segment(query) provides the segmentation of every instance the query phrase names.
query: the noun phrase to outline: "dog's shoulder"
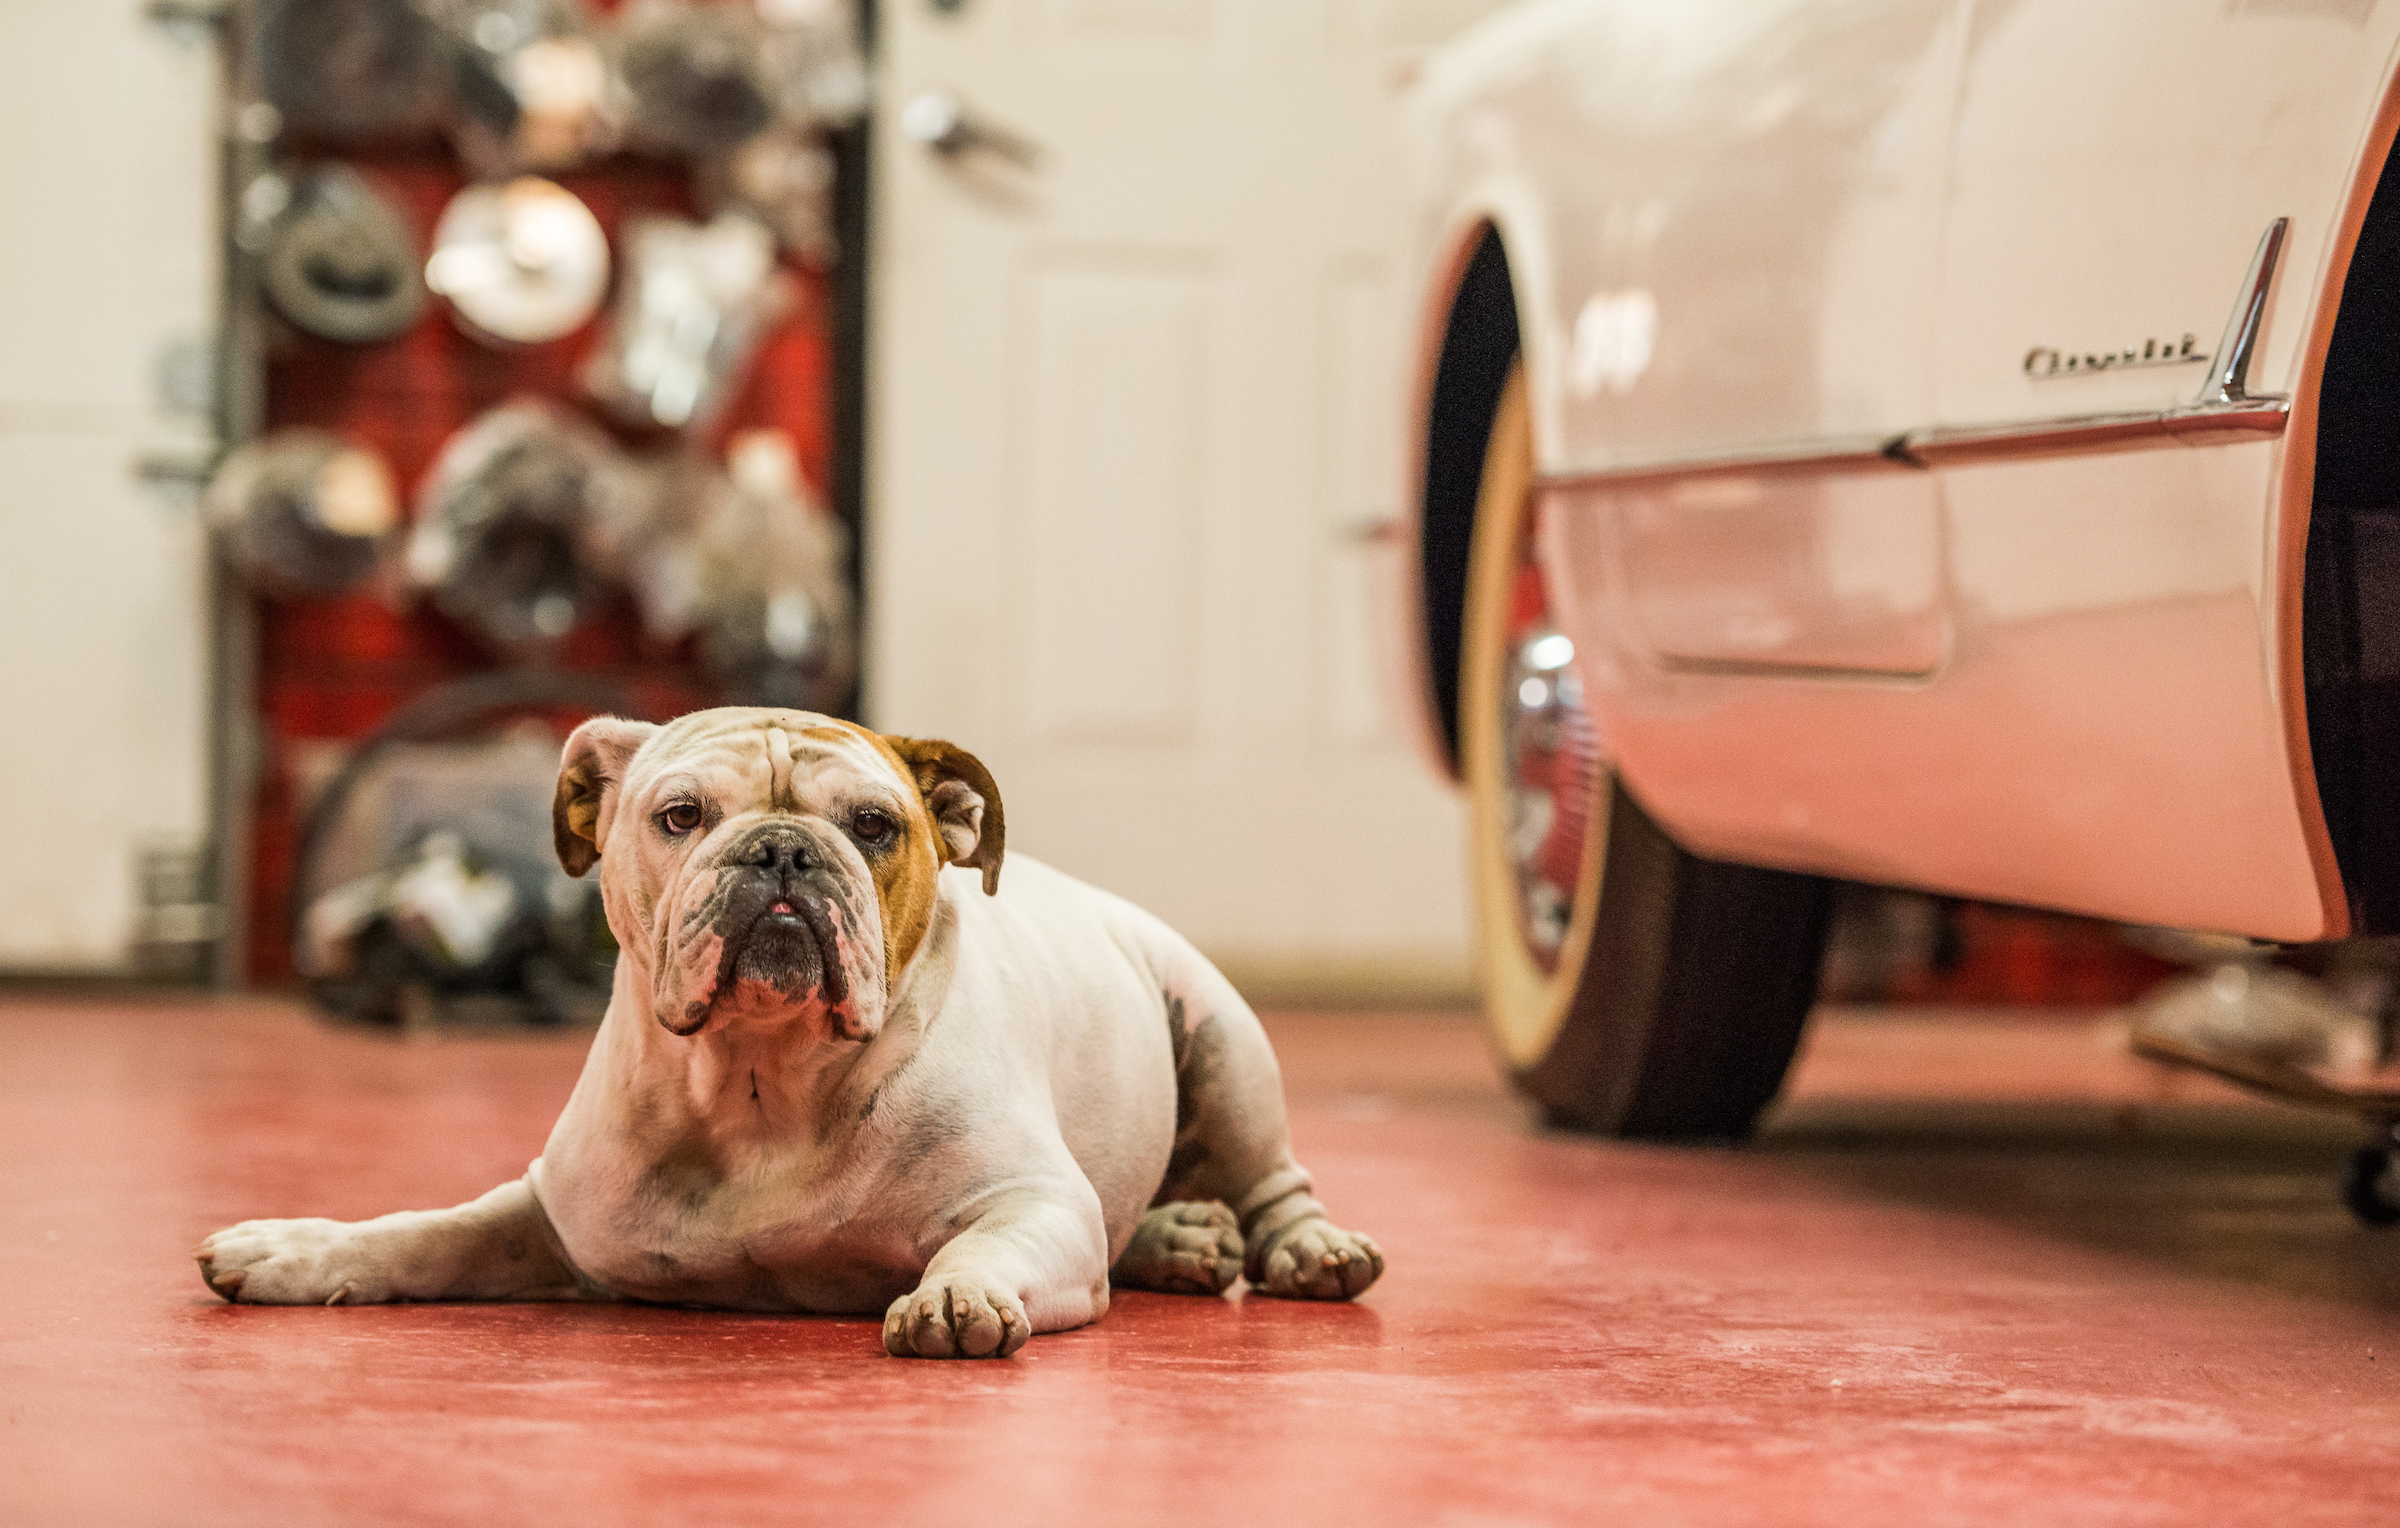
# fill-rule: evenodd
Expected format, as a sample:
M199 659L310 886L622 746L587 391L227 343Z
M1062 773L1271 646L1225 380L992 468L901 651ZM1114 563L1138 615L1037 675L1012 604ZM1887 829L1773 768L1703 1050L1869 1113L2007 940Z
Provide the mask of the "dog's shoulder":
M945 915L955 921L960 974L967 992L979 992L994 982L1011 991L1027 983L1061 997L1071 991L1096 1000L1113 993L1120 1002L1134 988L1161 1000L1174 974L1198 958L1192 947L1163 921L1129 901L1028 856L1010 854L996 895L986 896L972 872L945 870L941 892Z
M1149 955L1163 956L1189 948L1185 940L1163 920L1127 899L1031 857L1010 854L999 893L990 899L977 895L971 874L953 877L963 910L976 909L1011 927L1018 936L1104 937Z

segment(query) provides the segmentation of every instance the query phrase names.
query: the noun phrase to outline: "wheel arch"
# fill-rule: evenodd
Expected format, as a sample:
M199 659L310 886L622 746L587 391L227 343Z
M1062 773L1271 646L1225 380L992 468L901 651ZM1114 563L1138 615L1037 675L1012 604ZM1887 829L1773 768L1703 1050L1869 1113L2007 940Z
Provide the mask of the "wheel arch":
M2400 395L2400 153L2400 77L2387 67L2377 114L2367 127L2350 188L2336 224L2296 382L2279 499L2285 710L2306 828L2326 893L2329 935L2400 933L2400 663L2400 474L2400 460L2390 450L2391 399Z
M1459 778L1459 678L1468 564L1483 471L1485 446L1507 377L1523 349L1523 326L1507 240L1497 219L1485 215L1472 220L1451 243L1442 278L1434 283L1420 374L1420 401L1415 417L1416 531L1411 549L1412 627L1417 640L1421 689L1439 759L1453 779Z

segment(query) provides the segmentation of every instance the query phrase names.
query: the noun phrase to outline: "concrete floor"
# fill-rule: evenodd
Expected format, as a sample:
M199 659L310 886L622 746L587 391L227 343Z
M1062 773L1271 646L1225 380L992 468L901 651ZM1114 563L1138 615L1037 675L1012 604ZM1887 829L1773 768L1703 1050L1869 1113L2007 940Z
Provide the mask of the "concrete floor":
M949 1366L884 1359L874 1323L584 1307L231 1308L206 1294L186 1251L205 1230L254 1214L360 1214L461 1200L523 1169L580 1065L581 1036L407 1042L321 1027L289 1007L9 998L0 1009L0 1524L756 1523L1188 1523L2076 1524L2389 1523L2400 1500L2400 1235L2355 1228L2332 1194L2353 1130L2129 1062L2090 1017L1829 1013L1761 1142L1743 1151L1638 1148L1535 1134L1496 1082L1470 1021L1445 1017L1273 1015L1301 1150L1338 1217L1380 1238L1391 1272L1354 1308L1124 1294L1098 1327L1037 1341L1015 1362Z

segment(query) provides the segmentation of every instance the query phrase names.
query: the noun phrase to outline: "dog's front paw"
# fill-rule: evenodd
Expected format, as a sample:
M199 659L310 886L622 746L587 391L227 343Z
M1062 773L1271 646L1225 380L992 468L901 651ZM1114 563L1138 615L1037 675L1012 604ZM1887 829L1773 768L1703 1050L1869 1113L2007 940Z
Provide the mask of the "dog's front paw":
M895 1302L887 1311L883 1335L886 1352L899 1357L954 1358L1008 1357L1020 1350L1032 1331L1019 1296L970 1273L950 1273L929 1278L917 1290Z
M194 1253L208 1288L230 1302L265 1304L318 1304L379 1303L392 1298L388 1283L375 1269L356 1227L325 1218L246 1221L206 1237Z
M1353 1298L1371 1286L1384 1270L1384 1257L1371 1238L1342 1229L1314 1214L1280 1229L1269 1239L1251 1271L1252 1282L1270 1296L1333 1300Z

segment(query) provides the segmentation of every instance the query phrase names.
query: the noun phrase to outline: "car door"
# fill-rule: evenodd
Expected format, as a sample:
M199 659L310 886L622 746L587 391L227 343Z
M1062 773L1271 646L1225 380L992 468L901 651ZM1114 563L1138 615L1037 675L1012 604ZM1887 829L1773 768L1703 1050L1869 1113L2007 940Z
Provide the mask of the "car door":
M2367 0L2246 0L2203 7L2173 0L1976 0L1967 40L1944 235L1936 426L1911 441L1943 480L1957 621L1955 683L1928 728L1946 744L1975 820L1940 871L1999 893L2140 917L2307 937L2326 926L2295 654L2307 477L2289 482L2283 404L2300 386L2310 322L2365 134L2391 63L2400 8ZM2189 411L2224 390L2252 280L2263 282L2260 324L2237 390L2268 400L2242 429L2196 431Z

